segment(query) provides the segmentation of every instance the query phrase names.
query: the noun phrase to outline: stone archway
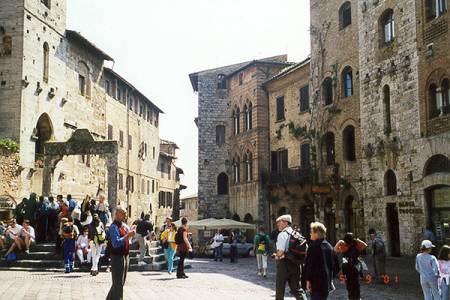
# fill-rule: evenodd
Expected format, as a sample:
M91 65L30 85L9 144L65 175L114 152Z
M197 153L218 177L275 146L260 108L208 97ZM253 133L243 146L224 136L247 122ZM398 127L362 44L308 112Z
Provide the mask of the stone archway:
M79 155L98 155L104 158L106 162L108 176L107 180L108 196L108 200L111 208L114 209L117 205L117 190L118 156L118 145L117 141L95 141L88 129L76 129L67 142L46 142L44 145L44 164L42 190L44 195L50 195L53 176L56 165L64 156Z

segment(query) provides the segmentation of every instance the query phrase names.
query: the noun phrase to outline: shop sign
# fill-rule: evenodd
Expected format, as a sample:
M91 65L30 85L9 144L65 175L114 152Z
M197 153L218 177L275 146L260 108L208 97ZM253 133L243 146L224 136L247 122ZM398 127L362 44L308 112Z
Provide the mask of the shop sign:
M317 194L329 194L331 191L331 187L328 185L313 185L311 188L312 193Z

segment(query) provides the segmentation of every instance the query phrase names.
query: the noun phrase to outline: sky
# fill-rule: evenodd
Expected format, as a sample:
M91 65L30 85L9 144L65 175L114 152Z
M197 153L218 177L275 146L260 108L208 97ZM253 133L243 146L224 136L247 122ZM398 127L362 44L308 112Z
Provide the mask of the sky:
M115 59L113 69L135 86L166 113L160 117L160 137L176 142L179 147L177 165L185 171L181 182L189 188L181 192L183 197L197 192L197 146L198 132L194 120L197 115L197 96L193 91L188 75L198 71L280 54L288 54L289 61L301 61L310 54L309 27L309 0L111 0L67 0L67 28L79 32Z

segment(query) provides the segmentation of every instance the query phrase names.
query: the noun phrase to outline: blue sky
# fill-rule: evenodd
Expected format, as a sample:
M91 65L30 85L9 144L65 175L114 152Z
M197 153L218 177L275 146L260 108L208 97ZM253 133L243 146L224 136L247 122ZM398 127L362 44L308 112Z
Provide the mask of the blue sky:
M310 53L309 30L309 0L303 0L119 0L68 0L67 24L69 29L78 31L115 59L114 69L139 89L166 113L161 118L160 134L162 138L175 141L180 148L178 155L178 165L186 171L182 182L189 187L183 192L182 197L197 192L197 129L193 121L197 114L197 97L193 92L187 74L202 70L259 58L282 54L288 54L290 61L301 61Z

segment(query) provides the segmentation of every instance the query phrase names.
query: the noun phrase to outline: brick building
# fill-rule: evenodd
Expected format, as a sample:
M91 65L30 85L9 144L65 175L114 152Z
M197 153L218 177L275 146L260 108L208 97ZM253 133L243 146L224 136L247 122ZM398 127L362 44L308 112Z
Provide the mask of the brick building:
M159 120L160 109L131 84L113 70L105 67L105 61L114 61L111 57L78 33L66 29L66 1L32 0L2 2L0 18L0 138L10 138L20 143L18 186L10 195L16 200L32 192L42 194L44 145L46 141L59 142L67 141L75 129L86 128L96 140L116 140L119 146L118 179L118 202L127 206L132 220L151 211L151 202L155 208L158 202L158 185L162 175L157 170L160 153ZM106 181L107 173L104 159L96 155L65 156L53 170L51 194L72 194L77 200L87 195L96 196L99 191L107 191ZM178 176L174 176L171 188L176 189Z
M287 65L286 56L277 56L190 74L190 78L194 91L198 92L198 115L197 124L199 132L199 185L198 189L199 219L210 217L230 217L248 222L263 223L268 222L268 209L265 188L261 180L263 174L268 172L269 165L268 126L268 102L267 95L262 88L263 83Z

